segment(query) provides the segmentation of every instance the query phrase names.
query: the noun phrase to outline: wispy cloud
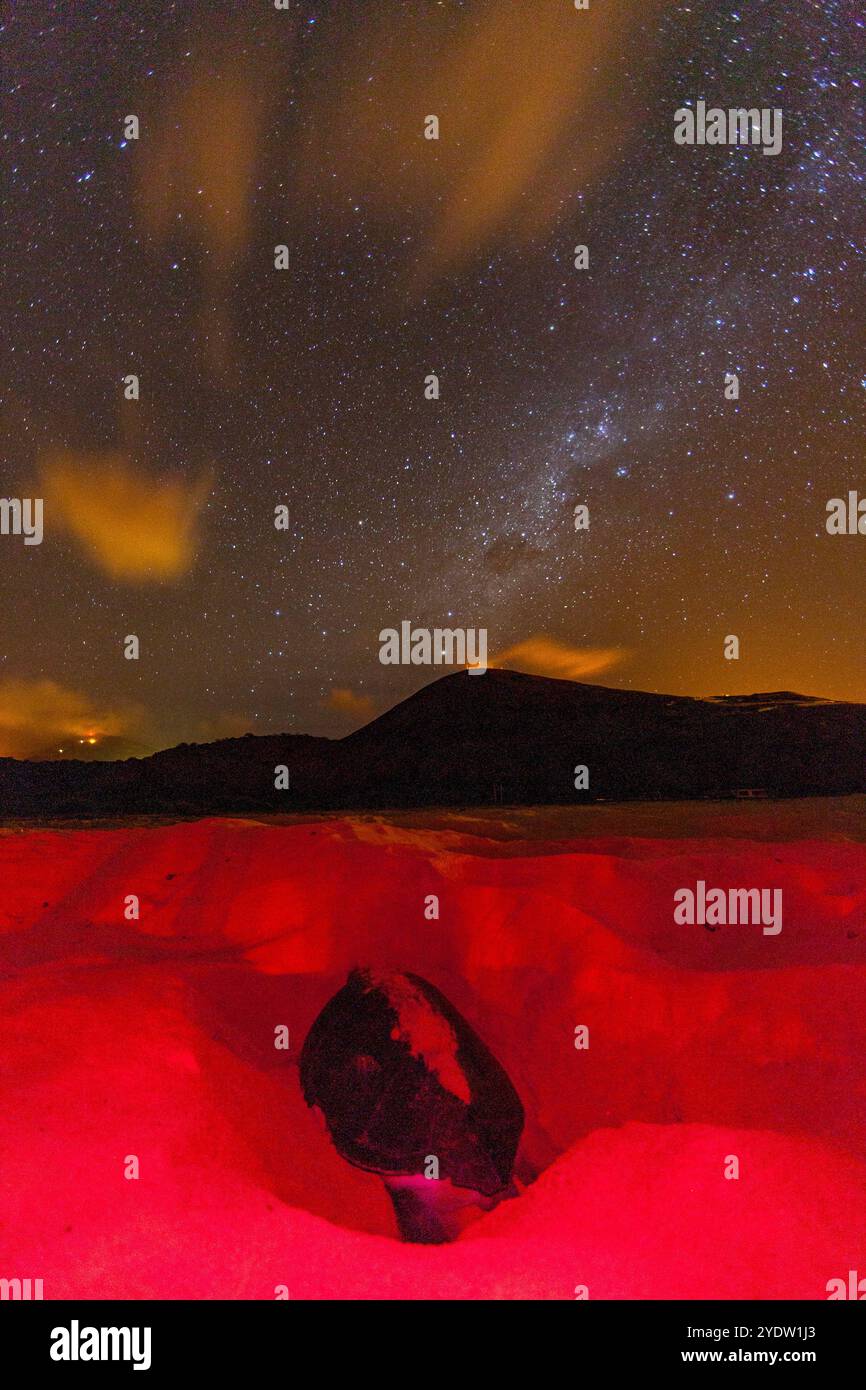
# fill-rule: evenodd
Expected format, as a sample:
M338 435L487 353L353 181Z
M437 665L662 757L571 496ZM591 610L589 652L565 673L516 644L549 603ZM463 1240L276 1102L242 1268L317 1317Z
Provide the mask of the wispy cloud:
M573 647L541 633L529 637L494 655L489 661L490 667L513 669L526 673L562 679L581 680L606 672L620 663L628 654L626 648L616 647L607 648Z
M347 687L335 687L330 692L325 702L326 709L349 716L356 720L369 720L375 714L375 706L371 697L359 694Z

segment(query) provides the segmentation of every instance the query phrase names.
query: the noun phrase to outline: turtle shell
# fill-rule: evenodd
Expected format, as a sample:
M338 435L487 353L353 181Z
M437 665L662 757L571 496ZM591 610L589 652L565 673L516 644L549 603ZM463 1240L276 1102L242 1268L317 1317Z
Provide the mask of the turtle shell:
M522 1104L506 1072L465 1019L438 989L417 975L396 973L374 977L370 971L355 970L319 1014L305 1039L300 1058L300 1077L306 1103L321 1108L336 1148L352 1165L387 1176L423 1174L430 1155L438 1159L440 1177L489 1197L508 1186L524 1120Z

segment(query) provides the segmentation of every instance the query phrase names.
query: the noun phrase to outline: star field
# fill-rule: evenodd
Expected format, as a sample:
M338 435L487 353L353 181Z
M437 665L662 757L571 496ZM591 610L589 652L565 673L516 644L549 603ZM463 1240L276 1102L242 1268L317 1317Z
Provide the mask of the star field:
M847 1L592 5L586 14L543 0L532 18L490 3L297 3L287 15L257 3L82 3L32 6L3 23L6 208L1 494L46 497L44 544L1 537L0 712L40 688L40 710L0 753L42 754L66 729L136 751L247 730L341 734L414 690L434 673L380 666L378 631L398 624L486 626L493 655L542 635L570 650L610 653L598 682L695 695L782 688L866 700L862 593L866 539L826 535L825 502L858 487L865 496L863 19ZM677 147L673 112L700 99L715 105L782 108L784 148ZM137 525L164 544L162 575L136 568ZM576 534L571 515L578 503L590 507L590 530ZM141 660L122 660L124 634L140 635ZM740 662L722 658L727 633L741 637ZM126 374L139 375L141 400L124 400ZM440 140L422 138L428 113L440 115ZM289 246L290 270L274 270L274 245ZM140 115L140 139L124 139L126 113ZM724 398L727 372L740 377L740 399ZM272 525L278 503L289 506L288 532ZM589 269L574 269L575 245L589 247ZM440 377L440 400L424 398L429 373Z

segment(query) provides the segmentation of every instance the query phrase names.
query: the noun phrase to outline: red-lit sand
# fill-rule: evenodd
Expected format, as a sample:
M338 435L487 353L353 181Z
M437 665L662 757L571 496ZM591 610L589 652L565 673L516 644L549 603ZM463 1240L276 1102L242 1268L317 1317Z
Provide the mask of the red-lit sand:
M846 840L767 842L765 833L743 839L520 839L482 821L472 835L406 818L269 825L217 820L171 826L0 835L0 1277L43 1278L46 1297L271 1298L280 1284L295 1298L571 1298L580 1284L595 1298L826 1298L826 1281L866 1265L866 845ZM401 1245L381 1182L340 1160L300 1099L295 1058L311 1021L356 962L418 972L445 992L507 1067L528 1111L525 1157L542 1175L522 1196L482 1218L450 1247ZM673 925L673 891L702 877L709 885L783 888L785 926L776 938L749 926L708 930ZM141 922L124 922L124 898L140 896ZM292 1054L274 1050L274 1028L290 1028ZM441 899L440 921L423 917L428 893ZM589 1051L572 1046L578 1023L590 1028ZM723 1177L728 1154L739 1157L740 1180ZM140 1160L140 1181L123 1177L128 1155ZM544 815L525 822L535 837L545 831Z

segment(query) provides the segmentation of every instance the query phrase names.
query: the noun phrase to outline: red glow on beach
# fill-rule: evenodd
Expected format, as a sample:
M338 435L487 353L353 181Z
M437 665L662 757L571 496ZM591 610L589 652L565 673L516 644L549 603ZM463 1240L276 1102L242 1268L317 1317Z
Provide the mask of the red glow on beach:
M866 847L854 842L636 839L510 840L371 819L272 824L219 820L159 827L10 833L0 838L3 1273L42 1277L47 1298L270 1298L284 1285L292 1298L571 1299L584 1286L592 1298L826 1298L826 1282L863 1263L866 1181L863 1147L866 1100ZM401 1244L381 1180L341 1160L300 1095L296 1055L317 1012L358 964L417 972L448 996L505 1066L527 1111L522 1157L540 1177L443 1248ZM698 879L724 886L769 883L784 890L785 927L775 938L748 924L711 930L673 923L673 893ZM424 920L424 899L439 897L440 920ZM280 1024L290 1030L289 1052L273 1046ZM129 894L140 900L139 920L124 918ZM730 1155L739 1158L739 1180L724 1177ZM589 1048L573 1045L580 1024L589 1028ZM124 1177L130 1155L138 1158L139 1179Z

